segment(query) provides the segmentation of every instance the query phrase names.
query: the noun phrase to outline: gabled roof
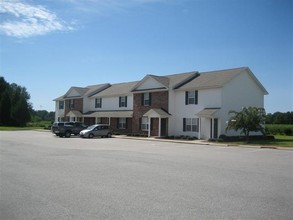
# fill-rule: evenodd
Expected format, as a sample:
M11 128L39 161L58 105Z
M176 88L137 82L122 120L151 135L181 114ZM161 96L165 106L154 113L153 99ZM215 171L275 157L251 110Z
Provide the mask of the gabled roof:
M90 89L86 92L85 96L89 97L93 96L98 93L110 87L112 85L108 83L105 84L95 85L88 86L86 87Z
M73 97L83 97L83 96L88 90L88 88L80 87L71 87L66 93L64 96L65 100L67 98L69 98L69 94L74 91L78 94L77 95Z
M108 87L105 89L99 92L92 96L93 97L98 97L113 96L122 95L126 95L131 93L131 88L139 82L137 81L132 81L134 82L129 82L113 84Z
M145 91L151 89L151 90L158 89L168 89L169 85L169 80L168 78L163 76L159 76L148 74L141 80L136 83L131 90L131 92L141 91ZM144 89L139 89L139 87L145 83L145 82L150 79L152 79L157 82L158 86L154 88Z
M181 90L186 90L191 88L194 89L214 88L222 87L225 84L231 80L239 74L245 69L243 68L236 68L238 69L223 70L208 72L204 72L199 74L199 76L195 79L187 83L178 89Z
M184 85L179 88L174 88L178 90L199 89L218 88L222 87L229 82L239 75L245 72L249 74L251 77L263 91L265 93L263 94L268 94L264 87L262 85L253 74L248 67L243 67L239 68L230 69L214 71L209 72L205 72L199 73L198 77L197 77L193 80L190 81Z
M91 96L111 86L109 83L105 83L107 84L92 85L85 87L75 87L75 86L70 88L64 95L57 98L52 101L61 101L65 99L76 98L90 97ZM69 94L74 91L78 94L77 95L69 97Z
M149 90L147 89L143 89L139 90L138 88L145 82L150 78L156 81L162 87L154 88L150 88L153 89L161 89L178 88L193 79L198 75L198 72L188 72L186 73L182 73L169 75L163 76L151 75L147 75L135 85L131 91L133 92L140 91Z

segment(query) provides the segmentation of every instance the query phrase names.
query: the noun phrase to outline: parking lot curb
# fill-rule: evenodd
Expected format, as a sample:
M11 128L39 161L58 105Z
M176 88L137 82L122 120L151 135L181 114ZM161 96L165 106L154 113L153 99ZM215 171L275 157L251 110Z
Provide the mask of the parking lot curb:
M293 150L293 148L287 147L271 146L267 146L249 145L229 144L225 144L214 142L209 142L205 140L186 140L188 141L182 140L167 139L152 137L132 137L121 135L113 135L114 138L126 139L133 140L155 141L174 143L178 143L194 145L200 145L224 147L237 147L246 148L265 149L285 150Z

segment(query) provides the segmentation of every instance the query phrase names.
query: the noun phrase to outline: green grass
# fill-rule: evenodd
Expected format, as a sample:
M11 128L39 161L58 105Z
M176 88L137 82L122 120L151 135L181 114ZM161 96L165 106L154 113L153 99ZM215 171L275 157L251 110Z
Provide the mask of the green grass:
M0 126L0 131L16 131L29 130L44 129L44 127L18 127L4 126Z
M230 144L247 145L252 145L265 146L282 147L292 147L293 149L293 136L278 135L274 135L275 139L276 140L250 140L248 143L243 141L244 142L238 142L240 141L234 142L225 142L226 144Z
M0 131L15 131L28 130L45 129L49 129L51 125L51 122L49 121L42 121L38 122L29 122L26 127L22 127L8 126L0 126Z

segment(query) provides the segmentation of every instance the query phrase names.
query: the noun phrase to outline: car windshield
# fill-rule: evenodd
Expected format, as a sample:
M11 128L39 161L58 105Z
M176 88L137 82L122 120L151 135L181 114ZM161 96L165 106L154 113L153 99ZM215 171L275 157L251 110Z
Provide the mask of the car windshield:
M95 125L91 125L93 126L89 126L87 129L87 130L91 130L95 128L97 126Z

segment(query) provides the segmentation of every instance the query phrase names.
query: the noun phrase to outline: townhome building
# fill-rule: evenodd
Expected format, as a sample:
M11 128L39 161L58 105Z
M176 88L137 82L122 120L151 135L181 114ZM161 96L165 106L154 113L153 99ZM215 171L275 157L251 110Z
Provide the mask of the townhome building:
M56 103L56 120L75 121L81 121L88 125L98 123L108 123L114 131L121 133L144 133L150 136L175 136L179 135L190 136L200 139L218 138L220 134L233 135L238 135L239 133L231 131L226 132L226 123L229 118L228 112L231 110L240 111L242 107L254 106L255 107L264 107L264 95L269 94L248 67L214 71L208 72L191 72L167 75L165 76L147 75L139 81L113 84L100 84L83 88L77 87L71 87L66 94L54 100Z

